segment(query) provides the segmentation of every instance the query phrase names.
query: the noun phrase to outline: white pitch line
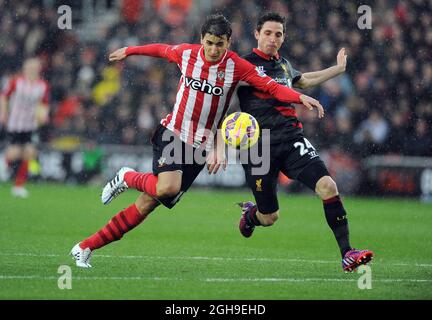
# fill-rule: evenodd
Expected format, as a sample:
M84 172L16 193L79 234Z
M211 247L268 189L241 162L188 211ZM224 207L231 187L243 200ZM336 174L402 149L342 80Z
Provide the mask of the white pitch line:
M357 282L357 279L322 278L216 278L194 279L171 278L165 277L97 277L92 276L86 277L78 276L80 277L72 277L72 280L82 280L86 281L91 280L102 280L125 281L166 281L170 282L177 281L189 281L212 282L297 282L301 283L304 282ZM41 280L58 280L58 277L53 276L31 275L0 275L0 280L21 280L23 279L28 280L32 279ZM432 279L373 279L373 282L400 282L431 283Z
M113 259L148 259L152 260L157 259L184 260L199 260L222 261L247 261L270 262L293 262L306 263L329 264L334 264L336 260L312 260L304 259L282 258L256 258L234 257L216 257L194 256L151 256L129 255L120 256L108 255L101 255L97 254L93 257ZM50 254L19 253L0 253L0 256L17 256L40 257L65 257L68 255ZM380 265L384 265L413 267L420 267L431 268L432 264L424 263L394 263L386 261L380 261Z

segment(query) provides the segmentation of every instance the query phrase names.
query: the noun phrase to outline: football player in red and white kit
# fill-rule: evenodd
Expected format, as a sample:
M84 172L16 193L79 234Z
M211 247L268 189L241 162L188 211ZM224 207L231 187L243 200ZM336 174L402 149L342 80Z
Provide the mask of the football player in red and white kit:
M34 159L37 155L36 143L37 139L37 131L40 126L47 123L49 110L48 104L49 96L49 87L47 82L40 77L41 65L40 61L36 58L29 58L24 62L22 74L12 78L0 97L0 125L6 128L8 143L5 152L5 161L6 167L10 167L15 175L15 182L11 192L15 196L25 198L29 195L24 186L27 179L28 167L29 160Z
M104 188L102 194L102 203L107 204L130 187L143 192L133 204L116 215L100 230L73 247L71 253L78 267L91 268L90 261L92 251L120 238L143 221L160 203L171 209L191 185L206 164L210 174L217 172L221 165L226 168L225 150L222 139L214 137L228 108L232 95L240 81L244 81L282 101L301 103L310 109L317 108L319 116L323 117L323 108L317 100L278 84L271 78L259 71L256 67L228 49L232 32L230 23L223 15L212 15L207 18L201 29L201 44L183 44L177 45L153 44L136 47L121 48L110 54L109 61L120 61L131 55L143 55L162 58L177 64L181 72L175 104L172 112L163 119L152 137L153 151L153 173L141 173L129 168L121 168L117 174ZM167 161L168 154L164 152L174 144L181 147L181 155L178 161L171 162ZM196 160L204 153L203 161ZM192 154L191 162L185 159Z

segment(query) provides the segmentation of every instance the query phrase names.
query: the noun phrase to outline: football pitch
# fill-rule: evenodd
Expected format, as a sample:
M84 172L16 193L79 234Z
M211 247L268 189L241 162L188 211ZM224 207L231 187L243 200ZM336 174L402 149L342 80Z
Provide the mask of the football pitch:
M106 207L99 200L100 188L68 186L52 184L34 184L29 186L30 198L25 200L12 198L9 192L10 185L1 184L0 192L0 299L142 299L163 300L256 299L260 300L313 299L432 299L432 205L405 199L366 199L343 197L350 224L351 244L355 247L372 249L376 255L370 268L371 289L359 289L358 279L366 274L342 272L339 252L331 230L327 226L320 201L314 196L279 194L280 218L274 226L256 229L252 238L244 239L238 231L239 208L233 204L242 200L252 200L251 194L245 191L220 190L216 191L191 189L172 211L161 207L122 239L94 252L91 269L78 269L68 254L74 244L98 230L115 214L135 200L138 192L127 191ZM71 289L60 289L58 284L65 268L60 266L71 266Z

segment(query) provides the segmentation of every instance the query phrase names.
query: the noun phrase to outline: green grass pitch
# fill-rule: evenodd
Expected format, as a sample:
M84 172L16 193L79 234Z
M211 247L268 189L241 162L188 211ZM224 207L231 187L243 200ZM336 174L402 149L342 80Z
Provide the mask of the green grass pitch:
M93 269L77 269L68 253L75 243L98 230L117 212L134 201L138 193L130 190L105 207L99 201L100 188L78 187L49 184L29 185L30 198L26 200L11 198L9 185L1 184L0 190L0 299L191 299L261 299L432 299L432 205L404 199L364 199L345 197L343 201L348 212L352 246L374 250L376 256L371 265L372 288L360 290L358 286L359 273L346 274L341 271L339 252L331 230L327 226L320 202L317 197L292 195L280 192L279 197L281 211L280 218L273 227L258 228L251 239L243 239L238 230L239 208L234 205L236 201L253 199L247 191L210 191L193 189L183 196L182 200L172 211L160 207L141 225L126 235L122 240L96 251L92 261ZM71 266L73 288L60 290L58 286L58 268L63 265Z

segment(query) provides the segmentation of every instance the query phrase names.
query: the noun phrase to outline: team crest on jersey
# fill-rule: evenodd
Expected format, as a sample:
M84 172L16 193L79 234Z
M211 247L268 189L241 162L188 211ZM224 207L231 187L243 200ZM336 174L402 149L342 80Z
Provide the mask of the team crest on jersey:
M266 76L264 68L264 66L257 66L256 69L258 73L259 76L264 77Z
M166 159L165 157L160 157L158 161L158 165L159 163L158 167L163 167L165 165Z
M224 79L225 75L226 74L222 71L219 71L217 74L218 79L220 80Z
M257 179L256 182L256 191L260 192L263 191L262 188L262 179Z

